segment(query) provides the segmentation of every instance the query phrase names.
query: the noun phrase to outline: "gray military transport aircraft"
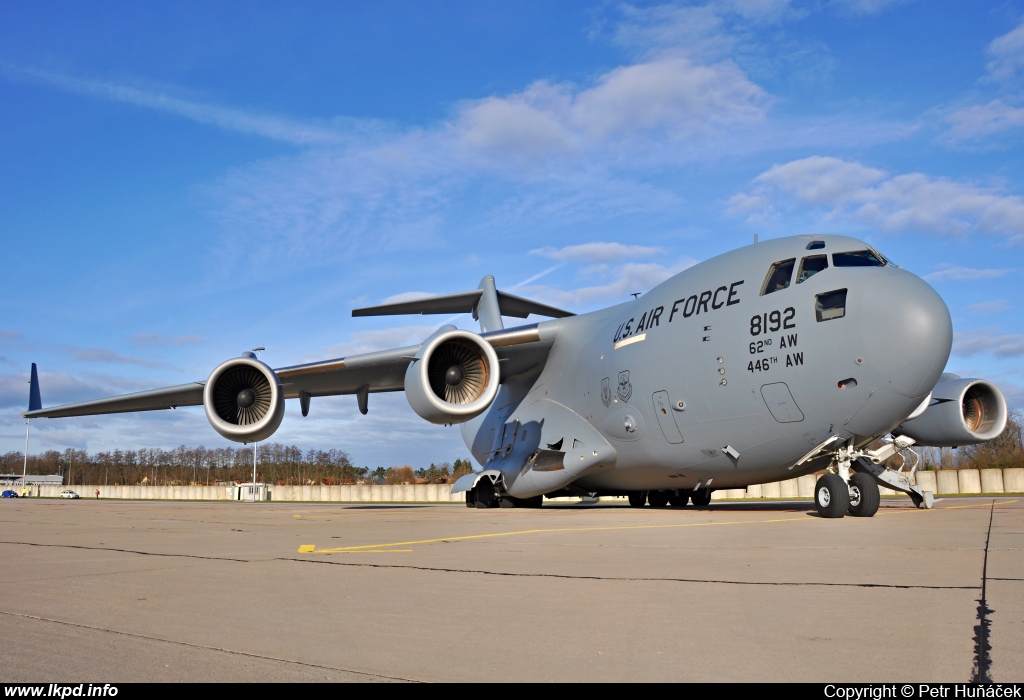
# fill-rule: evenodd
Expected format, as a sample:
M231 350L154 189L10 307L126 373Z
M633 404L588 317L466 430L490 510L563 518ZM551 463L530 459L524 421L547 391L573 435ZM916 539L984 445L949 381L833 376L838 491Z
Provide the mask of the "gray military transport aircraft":
M304 417L314 397L355 394L360 412L367 413L369 393L403 390L415 413L434 424L461 424L462 437L483 469L460 478L453 486L470 507L538 507L546 495L627 495L631 506L708 505L713 491L782 480L827 469L815 484L815 508L824 517L873 516L879 505L879 484L907 493L917 506L931 507L932 495L913 484L910 471L885 467L889 456L911 453L910 445L957 446L992 440L1006 427L1006 399L992 383L943 373L952 345L952 325L946 304L925 281L895 265L862 241L831 234L783 238L754 244L694 265L631 301L581 316L499 291L490 275L471 291L355 310L353 316L472 313L481 326L479 333L444 325L418 345L274 369L249 352L219 364L205 381L41 410L35 373L27 418L55 418L203 405L213 429L233 442L267 440L281 424L287 399L298 399ZM506 329L501 316L527 318L531 313L553 319Z

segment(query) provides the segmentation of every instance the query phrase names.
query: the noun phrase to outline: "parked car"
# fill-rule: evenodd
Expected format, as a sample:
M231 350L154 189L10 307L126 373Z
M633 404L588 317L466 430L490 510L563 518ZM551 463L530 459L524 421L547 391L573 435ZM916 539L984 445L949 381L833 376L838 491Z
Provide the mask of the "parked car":
M2 498L18 498L19 496L17 492L13 490L4 490L2 494Z
M75 499L80 498L79 494L72 490L65 490L60 493L60 498Z

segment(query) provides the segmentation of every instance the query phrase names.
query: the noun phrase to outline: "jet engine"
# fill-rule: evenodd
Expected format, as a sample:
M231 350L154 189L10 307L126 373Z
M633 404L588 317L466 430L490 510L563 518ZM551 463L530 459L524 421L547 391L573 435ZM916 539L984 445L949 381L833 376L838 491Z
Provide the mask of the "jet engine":
M498 358L491 345L474 333L456 329L443 331L427 339L420 348L415 359L407 368L404 383L407 400L417 414L431 423L440 424L463 423L483 413L495 399L499 386Z
M285 401L279 379L272 369L254 357L244 356L228 360L214 369L205 385L203 399L206 415L213 428L221 435L230 440L238 442L254 442L263 440L271 436L281 424L284 415Z
M930 405L918 416L901 424L893 431L894 435L904 435L912 438L921 446L950 447L981 443L996 438L1003 430L1007 421L1007 408L1005 400L999 389L989 382L978 379L962 379L954 375L945 374L934 388Z

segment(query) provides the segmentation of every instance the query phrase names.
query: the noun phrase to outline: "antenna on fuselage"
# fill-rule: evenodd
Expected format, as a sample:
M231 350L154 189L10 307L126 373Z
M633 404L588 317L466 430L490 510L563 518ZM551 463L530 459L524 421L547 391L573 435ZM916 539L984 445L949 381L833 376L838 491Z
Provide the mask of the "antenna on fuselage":
M757 244L758 242L758 234L755 233L754 236L754 244Z

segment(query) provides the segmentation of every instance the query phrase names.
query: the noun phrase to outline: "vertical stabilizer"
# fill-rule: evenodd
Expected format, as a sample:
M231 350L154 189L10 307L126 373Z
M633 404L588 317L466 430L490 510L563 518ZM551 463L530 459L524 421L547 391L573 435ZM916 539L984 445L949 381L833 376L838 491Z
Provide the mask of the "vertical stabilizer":
M32 363L31 367L30 386L30 391L28 411L42 410L41 398L36 364Z
M495 331L503 329L498 297L494 277L488 275L483 277L478 288L482 293L473 311L473 317L479 321L481 332Z

